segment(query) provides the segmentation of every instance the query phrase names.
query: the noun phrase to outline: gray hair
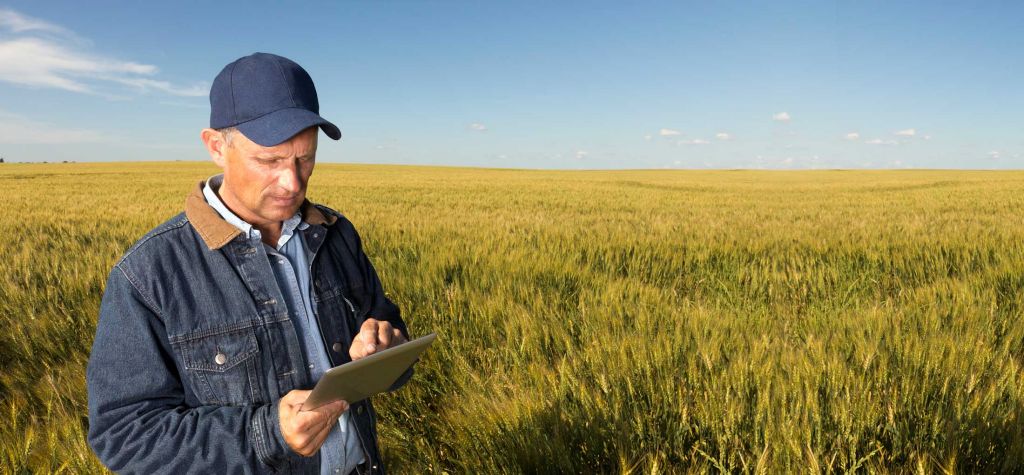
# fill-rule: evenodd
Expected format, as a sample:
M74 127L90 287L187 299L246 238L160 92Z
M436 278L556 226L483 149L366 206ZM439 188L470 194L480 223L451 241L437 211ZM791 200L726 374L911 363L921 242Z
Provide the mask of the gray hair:
M227 127L219 129L215 129L220 133L221 133L226 144L230 146L232 142L232 139L235 133L238 133L238 129L232 125L231 127Z

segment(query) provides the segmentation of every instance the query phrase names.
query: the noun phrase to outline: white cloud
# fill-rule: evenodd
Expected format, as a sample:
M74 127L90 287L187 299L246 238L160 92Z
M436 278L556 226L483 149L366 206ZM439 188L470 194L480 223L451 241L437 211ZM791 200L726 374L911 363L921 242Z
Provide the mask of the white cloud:
M71 32L59 26L37 19L28 17L9 9L0 9L0 29L5 29L15 33L20 33L32 31L37 32L52 33L67 36L74 36Z
M178 96L194 97L205 96L207 92L207 85L181 86L152 78L158 71L157 66L120 60L82 51L72 32L56 25L25 16L11 10L0 10L0 32L5 31L15 34L0 39L0 81L33 87L52 88L75 92L111 96L108 89L113 85L126 85L143 92L156 91Z
M924 140L929 140L933 137L930 135L925 135L923 136Z
M846 134L845 138L847 139L845 140L855 141L860 139L860 134L856 132L851 132Z
M644 135L644 140L649 141L652 139L652 135L648 134L646 135Z
M709 141L699 138L689 140L682 140L677 142L678 145L705 145L710 143Z
M994 159L998 159L1002 156L1001 155L999 151L993 150L988 153L989 158Z
M479 131L488 131L487 127L483 124L479 123L472 123L467 126L472 130Z
M31 120L21 116L0 111L0 144L54 144L106 142L111 139L94 130L82 129L68 129L55 126L51 124Z
M575 154L575 158L578 159L583 159L587 157L588 156L588 152L584 150L577 150Z
M910 128L912 129L906 129L897 131L893 133L893 135L903 137L914 137L916 133L916 129Z
M773 113L772 120L782 122L788 122L792 119L789 113L784 111L774 114Z
M720 132L715 135L716 139L726 141L724 140L729 140L732 138L730 134L725 132Z
M781 161L782 164L786 166L789 166L793 164L795 160L794 159L793 157L787 157Z
M893 140L884 140L876 138L865 142L865 143L873 145L896 145L899 143Z
M661 128L658 134L661 136L665 137L674 136L679 136L683 134L680 131L672 129L665 128Z

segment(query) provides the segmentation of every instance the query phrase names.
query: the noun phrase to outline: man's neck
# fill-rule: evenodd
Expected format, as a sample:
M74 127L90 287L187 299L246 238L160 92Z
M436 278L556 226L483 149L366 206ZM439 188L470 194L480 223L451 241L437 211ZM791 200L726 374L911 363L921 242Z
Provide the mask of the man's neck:
M282 232L282 222L278 221L274 222L263 221L245 212L245 207L241 205L231 191L223 192L223 183L219 189L213 189L224 205L234 214L260 232L261 237L261 241L275 249Z

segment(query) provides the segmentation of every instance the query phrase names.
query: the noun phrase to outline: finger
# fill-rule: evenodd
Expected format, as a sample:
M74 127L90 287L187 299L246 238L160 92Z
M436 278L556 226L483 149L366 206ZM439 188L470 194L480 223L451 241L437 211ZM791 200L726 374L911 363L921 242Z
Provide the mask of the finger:
M392 328L392 340L396 343L394 344L399 344L407 342L407 340L400 330L396 328Z
M367 318L361 326L360 329L360 333L368 331L372 331L375 332L379 323L379 321L373 318Z
M357 337L357 339L362 340L366 344L377 344L378 325L376 323L371 326L364 326Z
M330 420L313 438L309 448L315 452L319 450L329 436L331 431L334 429L339 422L340 412L330 419Z
M389 322L382 322L379 326L378 324L377 338L382 348L390 348L392 340L392 336L391 331L393 328Z
M304 456L309 457L316 453L320 448L326 439L333 427L333 422L329 419L325 419L314 426L311 426L308 431L303 434L302 444L297 452ZM333 421L337 420L335 417Z
M291 390L281 398L281 402L285 404L290 407L293 406L300 406L308 397L312 390Z
M298 431L308 436L318 433L324 425L329 425L333 419L336 419L347 407L347 403L343 401L335 401L312 410L301 413L298 418L295 426Z
M371 354L376 351L379 342L378 341L377 325L375 323L372 328L366 328L360 333L359 338L364 343L366 354Z
M370 344L371 345L366 344L361 341L355 341L350 349L350 356L353 360L357 360L375 352L377 346Z

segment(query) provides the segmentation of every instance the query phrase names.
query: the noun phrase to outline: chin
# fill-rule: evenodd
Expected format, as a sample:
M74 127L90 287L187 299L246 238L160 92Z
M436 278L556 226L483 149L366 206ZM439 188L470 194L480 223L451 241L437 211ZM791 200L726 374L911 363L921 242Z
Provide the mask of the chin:
M264 208L262 215L265 219L272 221L284 221L294 216L298 212L299 206L289 206L285 207L281 206L268 206Z

